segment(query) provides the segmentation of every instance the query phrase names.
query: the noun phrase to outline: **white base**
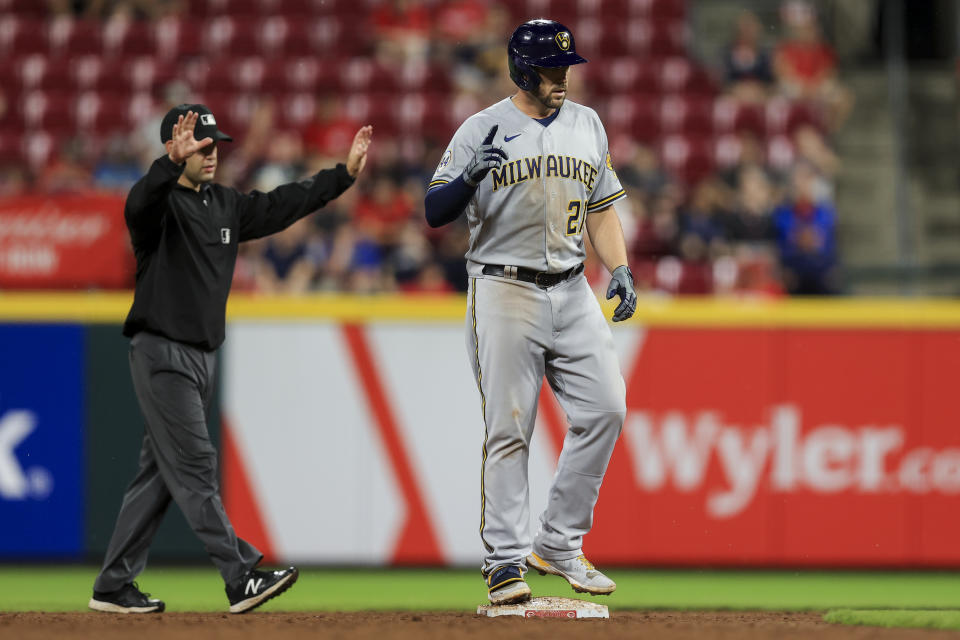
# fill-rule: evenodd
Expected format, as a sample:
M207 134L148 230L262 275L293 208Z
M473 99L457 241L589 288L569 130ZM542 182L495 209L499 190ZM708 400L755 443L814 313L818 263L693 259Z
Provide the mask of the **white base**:
M478 607L477 614L490 617L509 616L517 616L529 618L541 617L546 618L572 619L593 618L610 618L607 606L581 600L557 597L537 597L522 603L505 605L482 605Z

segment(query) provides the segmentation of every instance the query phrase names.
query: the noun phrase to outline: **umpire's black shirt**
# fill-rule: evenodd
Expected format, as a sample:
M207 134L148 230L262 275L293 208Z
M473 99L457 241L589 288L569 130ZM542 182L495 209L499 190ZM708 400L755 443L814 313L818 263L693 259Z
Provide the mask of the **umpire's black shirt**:
M302 181L283 185L267 193L255 191L247 194L213 183L204 184L198 192L176 183L184 168L164 156L154 162L146 175L133 186L126 201L125 216L137 262L135 298L123 328L124 335L131 336L144 330L209 351L217 349L225 338L225 310L238 252L238 242L255 239L280 231L337 197L354 182L342 163Z

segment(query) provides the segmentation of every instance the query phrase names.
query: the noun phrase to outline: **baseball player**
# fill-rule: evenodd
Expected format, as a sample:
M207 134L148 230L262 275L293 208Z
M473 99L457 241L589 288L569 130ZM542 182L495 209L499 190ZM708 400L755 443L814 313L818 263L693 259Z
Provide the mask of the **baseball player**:
M297 580L297 568L263 572L255 568L262 558L261 552L237 536L225 512L220 495L217 468L217 453L206 430L206 411L213 394L216 353L225 336L225 309L238 251L238 243L276 233L345 192L364 167L372 130L368 125L357 132L345 163L299 182L282 185L269 192L247 194L212 183L218 164L218 142L233 140L218 129L214 115L203 104L183 105L171 109L162 121L160 134L168 154L154 161L147 174L131 188L124 213L137 261L135 297L122 331L131 338L129 358L135 391L146 423L138 472L127 489L89 606L98 611L121 613L163 612L166 604L140 591L134 580L146 566L149 546L172 499L178 505L223 577L231 614L248 612L289 588Z
M582 553L582 538L590 529L599 489L625 416L625 389L609 327L583 273L585 229L600 259L612 274L606 298L621 297L613 321L630 319L637 303L622 231L614 204L626 196L612 167L605 130L594 110L565 99L569 67L587 61L576 53L572 32L553 20L526 21L514 31L508 45L509 74L520 91L468 118L455 133L428 187L425 203L427 222L436 228L466 212L469 228L467 267L470 278L466 327L468 352L480 393L485 433L481 472L480 535L484 550L483 570L491 604L517 603L531 597L523 576L528 567L565 578L578 593L610 594L616 584L594 568ZM539 392L544 374L564 409L570 424L538 532L530 539L527 463Z

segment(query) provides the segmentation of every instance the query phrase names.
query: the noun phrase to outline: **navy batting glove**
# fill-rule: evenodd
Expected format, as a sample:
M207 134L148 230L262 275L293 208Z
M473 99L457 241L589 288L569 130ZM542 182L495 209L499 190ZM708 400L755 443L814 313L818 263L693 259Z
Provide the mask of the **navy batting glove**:
M490 130L481 144L476 150L473 158L468 164L463 174L463 181L471 187L476 187L492 169L499 168L508 156L502 147L494 145L493 141L499 125L494 125Z
M612 272L612 277L607 290L606 299L611 299L615 295L619 295L621 300L613 315L613 321L617 322L629 319L634 313L636 308L637 298L634 288L634 282L632 273L627 265L621 265Z

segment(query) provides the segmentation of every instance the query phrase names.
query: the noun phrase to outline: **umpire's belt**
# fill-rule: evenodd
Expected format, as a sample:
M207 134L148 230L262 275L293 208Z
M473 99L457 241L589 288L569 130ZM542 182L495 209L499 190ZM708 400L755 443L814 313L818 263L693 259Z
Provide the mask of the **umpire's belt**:
M541 288L548 288L560 283L582 272L584 268L582 263L565 271L556 273L540 272L522 267L497 265L485 265L482 270L483 275L495 276L524 281L534 284Z

